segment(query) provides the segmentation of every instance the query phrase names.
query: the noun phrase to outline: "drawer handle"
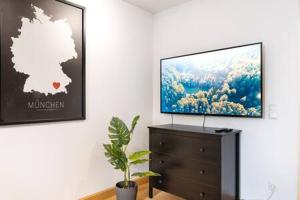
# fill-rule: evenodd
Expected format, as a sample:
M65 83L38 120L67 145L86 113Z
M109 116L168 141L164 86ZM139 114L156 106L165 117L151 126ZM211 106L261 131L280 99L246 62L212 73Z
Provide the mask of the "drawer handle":
M202 175L206 174L205 173L205 170L201 170L200 173Z
M200 152L205 152L205 148L201 147L203 148L200 148Z
M159 164L160 162L160 164L164 164L164 160L160 160Z
M159 143L161 146L164 145L164 142L160 141Z
M158 180L158 183L161 184L164 182L162 180Z
M200 195L200 197L205 197L205 193L203 192L201 192Z

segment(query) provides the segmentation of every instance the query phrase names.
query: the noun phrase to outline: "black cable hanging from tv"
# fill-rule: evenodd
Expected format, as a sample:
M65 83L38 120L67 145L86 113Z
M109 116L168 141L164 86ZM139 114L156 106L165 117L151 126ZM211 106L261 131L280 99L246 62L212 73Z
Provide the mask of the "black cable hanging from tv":
M203 115L203 130L205 128L206 116L207 115Z

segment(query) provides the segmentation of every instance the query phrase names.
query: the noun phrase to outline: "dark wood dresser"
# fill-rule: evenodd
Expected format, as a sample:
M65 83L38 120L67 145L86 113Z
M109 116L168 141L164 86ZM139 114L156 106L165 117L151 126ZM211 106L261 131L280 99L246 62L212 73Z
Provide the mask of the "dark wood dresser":
M167 192L189 200L237 200L239 196L239 138L240 130L234 130L228 133L216 133L215 130L220 128L204 128L199 126L177 125L169 125L153 126L149 127L150 131L150 149L152 153L150 157L150 169L161 174L161 177L151 177L149 187L149 197L153 198L153 188Z

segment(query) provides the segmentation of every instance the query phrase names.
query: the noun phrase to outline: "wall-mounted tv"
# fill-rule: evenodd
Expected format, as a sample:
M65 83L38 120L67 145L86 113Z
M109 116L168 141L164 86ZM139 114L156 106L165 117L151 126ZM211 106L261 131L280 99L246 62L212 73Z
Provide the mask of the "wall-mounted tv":
M161 59L161 113L180 114L208 115L223 116L252 117L262 118L263 109L262 92L263 87L262 72L262 43L252 44L205 52Z

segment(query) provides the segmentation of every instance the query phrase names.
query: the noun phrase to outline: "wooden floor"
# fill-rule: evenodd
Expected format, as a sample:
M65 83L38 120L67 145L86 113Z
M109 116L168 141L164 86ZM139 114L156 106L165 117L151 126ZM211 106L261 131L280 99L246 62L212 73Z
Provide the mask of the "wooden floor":
M156 190L154 190L154 196L152 200L184 200L184 199L168 194L167 193ZM148 184L145 184L140 186L139 187L138 197L137 200L149 200L148 195ZM107 200L114 200L117 198L115 197L111 197L113 198L104 199Z

